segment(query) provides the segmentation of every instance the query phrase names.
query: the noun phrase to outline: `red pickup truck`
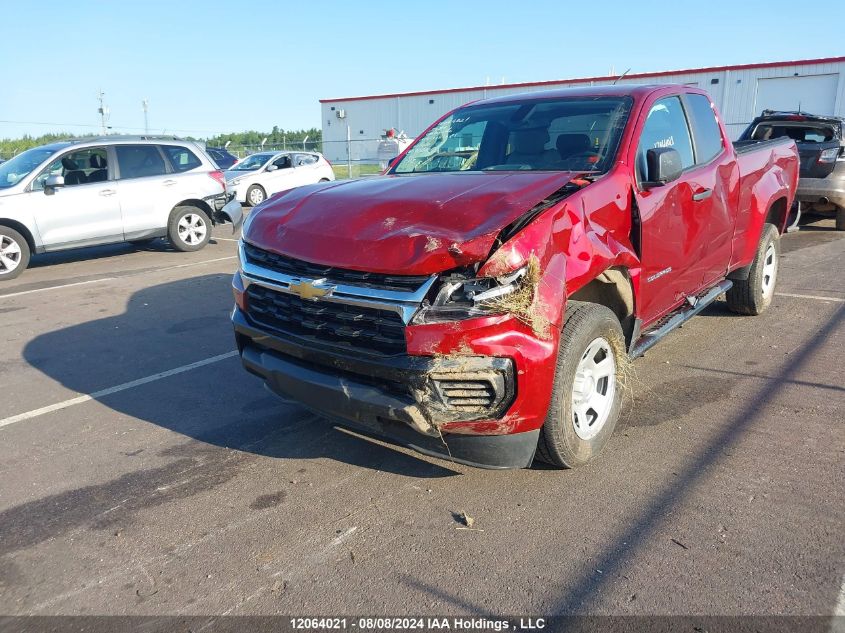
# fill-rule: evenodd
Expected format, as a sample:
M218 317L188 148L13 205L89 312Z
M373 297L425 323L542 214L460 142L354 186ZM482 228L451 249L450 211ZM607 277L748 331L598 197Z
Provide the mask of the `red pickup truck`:
M771 303L778 272L779 242L799 179L796 146L788 137L733 146L707 92L686 86L595 87L506 96L467 104L439 119L393 162L382 176L302 187L277 195L253 210L244 227L239 270L232 279L236 304L232 318L243 365L276 393L341 422L430 454L489 468L526 468L535 457L563 468L583 465L603 450L617 423L628 363L725 292L730 310L756 316Z

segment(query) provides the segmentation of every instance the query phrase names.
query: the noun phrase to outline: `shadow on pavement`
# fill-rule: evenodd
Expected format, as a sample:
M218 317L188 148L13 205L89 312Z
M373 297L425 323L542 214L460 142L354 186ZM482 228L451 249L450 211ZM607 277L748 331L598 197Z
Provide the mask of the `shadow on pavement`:
M562 596L553 610L554 614L586 613L601 596L603 587L624 572L624 568L644 545L664 518L671 514L704 477L709 475L729 448L754 426L765 410L765 406L783 384L796 381L796 375L825 343L842 326L845 319L845 304L830 317L830 319L800 350L796 351L785 366L729 420L725 423L723 429L685 470L679 472L669 485L656 493L651 502L638 516L626 521L627 527L617 535L612 543L604 547L605 555L591 561L581 575L572 582L573 589ZM603 570L601 575L595 573L596 568Z
M238 359L234 357L97 399L120 414L143 420L211 445L279 459L323 458L412 477L445 477L458 472L334 429L331 423L292 404L283 402L263 389L261 381L245 372ZM74 392L88 394L233 351L234 338L228 318L232 303L229 274L214 274L175 281L146 288L132 295L123 314L98 318L35 337L23 350L27 363Z

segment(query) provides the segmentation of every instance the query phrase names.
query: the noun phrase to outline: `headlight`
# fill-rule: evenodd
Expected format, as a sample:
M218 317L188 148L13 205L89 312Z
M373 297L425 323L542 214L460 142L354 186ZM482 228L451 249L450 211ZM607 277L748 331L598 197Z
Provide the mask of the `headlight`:
M498 314L505 312L498 303L502 298L515 292L520 288L521 282L528 272L528 265L504 276L480 278L464 278L453 274L442 278L439 289L433 301L429 304L425 304L412 320L412 324L424 324L458 320L487 315Z

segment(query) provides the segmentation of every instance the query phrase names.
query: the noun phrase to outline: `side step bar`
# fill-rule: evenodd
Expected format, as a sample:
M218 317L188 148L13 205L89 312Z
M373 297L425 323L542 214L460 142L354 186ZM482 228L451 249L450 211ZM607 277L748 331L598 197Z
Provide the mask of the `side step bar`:
M649 349L671 332L699 313L719 296L731 288L734 284L729 280L723 280L704 294L694 299L693 303L673 314L665 324L642 335L631 348L628 356L633 359L643 355Z

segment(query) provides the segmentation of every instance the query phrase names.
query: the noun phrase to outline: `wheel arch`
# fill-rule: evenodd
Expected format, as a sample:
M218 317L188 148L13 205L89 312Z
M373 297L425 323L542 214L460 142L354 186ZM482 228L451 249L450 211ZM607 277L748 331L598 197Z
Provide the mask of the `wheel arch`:
M567 301L578 301L602 305L610 309L618 318L628 345L630 345L635 329L635 303L636 297L631 279L630 271L625 267L610 267L598 275L592 280L567 297Z
M4 218L0 218L0 226L5 226L20 233L24 238L26 240L31 252L36 253L38 249L33 235L29 229L23 224L14 220Z
M777 228L779 233L782 234L785 232L789 208L787 199L784 195L773 200L768 207L767 214L763 224L772 224Z
M214 224L213 211L210 205L205 201L198 199L186 199L174 205L169 215L168 222L168 226L178 208L188 206L197 208L203 211L208 217L210 221Z

